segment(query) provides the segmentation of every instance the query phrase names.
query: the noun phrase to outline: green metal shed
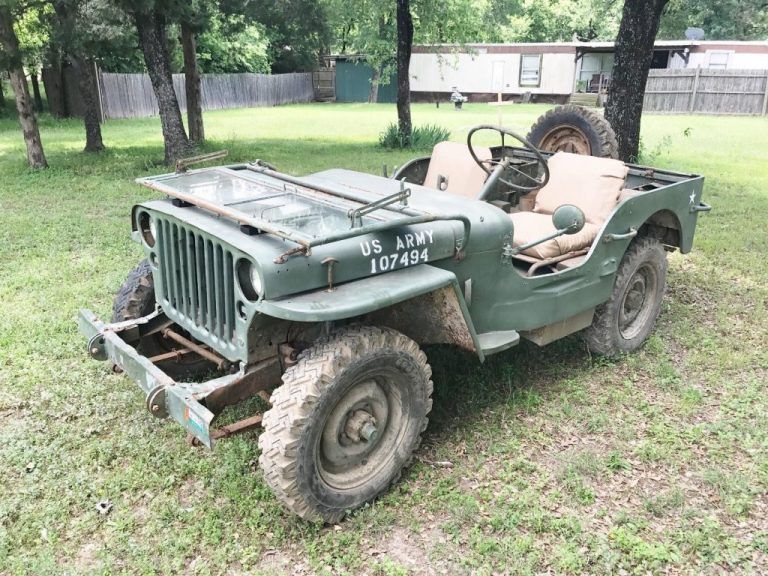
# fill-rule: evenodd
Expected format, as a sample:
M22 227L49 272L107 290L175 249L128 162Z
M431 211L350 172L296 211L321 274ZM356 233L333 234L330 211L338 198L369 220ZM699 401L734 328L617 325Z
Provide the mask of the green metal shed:
M367 102L369 97L371 81L373 76L373 68L362 60L351 60L337 58L335 67L336 73L335 86L337 102ZM388 84L379 84L378 97L378 103L396 103L397 86L396 81L396 74L392 73Z

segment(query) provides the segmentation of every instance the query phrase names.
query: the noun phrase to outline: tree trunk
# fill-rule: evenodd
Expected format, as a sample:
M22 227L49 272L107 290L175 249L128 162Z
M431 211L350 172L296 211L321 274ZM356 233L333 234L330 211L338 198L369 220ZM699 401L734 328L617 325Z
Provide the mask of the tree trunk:
M42 74L49 110L52 116L56 118L63 118L68 116L66 101L63 84L63 78L60 59L58 55L51 58L51 64L49 68L44 68Z
M31 102L26 78L23 68L20 54L18 40L13 29L11 13L7 6L0 4L0 45L5 53L9 71L11 85L15 98L18 117L22 130L27 150L27 159L31 168L44 168L48 166L43 149L38 127Z
M36 69L30 75L31 84L32 84L33 93L34 111L37 112L43 112L43 103L39 85L38 74Z
M76 68L79 88L82 100L83 117L86 136L85 152L99 152L105 149L102 138L101 129L101 113L100 109L96 65L93 60L86 58L72 58Z
M166 164L171 165L178 159L184 157L190 149L189 142L184 128L177 98L174 90L165 36L165 25L164 18L157 12L141 12L135 11L133 15L137 30L139 42L158 104L164 140Z
M0 74L0 109L5 109L6 106L4 88L3 83L4 79L2 78L2 74Z
M414 30L412 16L410 10L410 0L397 0L396 18L397 22L397 99L398 129L406 145L410 146L412 134L412 126L410 110L410 93L409 70Z
M190 141L201 143L205 138L202 112L201 79L197 63L195 33L188 22L181 22L181 34L184 64L188 127Z
M620 27L615 45L615 58L605 115L616 133L619 146L619 157L625 161L636 161L639 149L640 129L645 87L652 58L654 45L662 12L669 0L625 0Z
M381 75L380 70L377 66L373 71L371 80L371 84L368 101L370 103L377 103L378 99L378 94L380 75Z

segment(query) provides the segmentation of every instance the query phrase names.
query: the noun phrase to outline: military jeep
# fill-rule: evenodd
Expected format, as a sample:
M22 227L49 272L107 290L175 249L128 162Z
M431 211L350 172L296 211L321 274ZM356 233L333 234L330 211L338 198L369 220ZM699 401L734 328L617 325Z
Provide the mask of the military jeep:
M198 169L181 166L175 173L136 180L166 197L136 205L132 211L133 237L147 257L129 276L116 297L111 324L83 309L78 319L92 358L108 361L135 381L146 395L146 407L154 417L175 419L194 442L211 448L216 441L261 425L259 462L267 483L287 508L306 519L333 522L384 492L409 462L427 425L434 383L423 345L448 344L470 351L479 361L517 345L522 337L541 346L581 330L591 351L609 356L635 350L646 340L659 313L667 272L666 251L691 251L698 213L710 209L701 201L703 177L627 164L616 159L542 150L503 126L479 126L470 130L466 143L442 142L429 157L414 159L388 177L335 168L301 177L284 174L262 161ZM213 425L223 408L258 395L271 403L268 411L222 427ZM501 146L477 146L477 133L488 131L501 133Z

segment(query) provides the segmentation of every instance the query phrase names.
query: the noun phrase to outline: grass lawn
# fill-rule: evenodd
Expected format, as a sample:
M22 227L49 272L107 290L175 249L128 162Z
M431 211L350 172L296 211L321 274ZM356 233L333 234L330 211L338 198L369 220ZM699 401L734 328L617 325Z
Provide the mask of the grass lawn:
M162 147L158 119L107 122L103 129L108 151L98 156L84 155L81 122L42 118L42 136L51 168L34 174L25 168L22 137L14 119L0 121L0 574L164 573L205 574L399 574L768 573L768 397L764 390L768 367L768 264L768 119L647 115L642 129L647 162L706 175L705 198L715 209L700 219L693 253L671 255L668 292L656 332L642 351L612 363L589 355L577 335L542 349L526 343L479 365L468 355L430 349L436 388L432 419L414 465L388 495L334 527L312 526L284 513L261 479L254 434L222 441L213 452L187 447L181 427L149 416L139 388L88 357L74 323L77 307L88 306L108 318L113 294L140 256L140 248L129 240L129 208L154 194L131 183L134 177L161 171ZM396 116L394 106L317 104L206 113L207 150L229 148L232 162L262 158L295 175L337 166L379 173L383 164L400 164L412 154L379 150L376 136ZM474 104L460 112L428 105L413 106L415 124L436 123L450 128L454 139L463 140L471 124L496 122L496 108ZM503 107L504 123L524 133L547 106L519 105ZM113 506L106 516L96 510L102 500Z

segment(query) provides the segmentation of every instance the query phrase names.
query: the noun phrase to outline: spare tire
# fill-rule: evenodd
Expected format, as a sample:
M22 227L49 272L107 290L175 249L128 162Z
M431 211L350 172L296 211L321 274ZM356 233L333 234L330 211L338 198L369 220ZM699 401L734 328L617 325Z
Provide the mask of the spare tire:
M540 117L532 127L526 139L537 148L544 151L556 152L560 151L588 155L618 159L618 144L615 133L604 116L595 110L573 105L561 105L550 110Z

